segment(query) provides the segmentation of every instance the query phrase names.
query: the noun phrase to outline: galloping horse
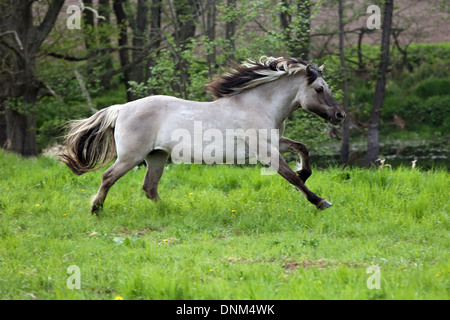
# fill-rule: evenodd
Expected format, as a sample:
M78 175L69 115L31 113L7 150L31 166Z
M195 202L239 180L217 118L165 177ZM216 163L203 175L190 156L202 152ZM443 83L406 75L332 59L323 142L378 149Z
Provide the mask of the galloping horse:
M291 140L282 136L285 126L285 119L295 110L302 109L317 115L335 125L339 124L345 117L345 113L331 94L328 86L322 77L323 66L318 67L309 62L293 58L262 57L259 61L249 61L231 66L226 73L209 83L207 87L216 100L209 102L195 102L162 95L151 96L121 105L115 105L99 111L87 119L71 121L65 142L66 150L61 154L62 160L77 175L96 170L107 164L117 156L116 162L104 172L101 185L93 201L91 211L95 213L102 208L108 192L114 183L134 167L144 161L147 165L147 170L143 184L143 188L148 198L155 201L159 199L157 188L169 154L174 158L190 159L197 163L213 163L227 154L227 163L230 158L236 163L252 156L270 167L303 193L306 199L320 209L331 207L331 203L315 194L304 185L311 173L308 151L303 143ZM248 137L243 134L236 134L233 138L232 157L228 157L230 153L229 145L215 144L225 149L215 148L215 156L211 153L205 155L204 148L205 141L195 141L173 138L176 131L195 136L199 134L199 123L202 130L214 130L217 142L231 129L243 132L250 132L276 130L277 135L260 134L257 138L257 146L251 146ZM299 152L302 168L296 172L290 168L280 154L288 151ZM243 150L234 151L234 145L239 144L244 146ZM268 154L259 151L263 144ZM183 150L183 156L175 151Z

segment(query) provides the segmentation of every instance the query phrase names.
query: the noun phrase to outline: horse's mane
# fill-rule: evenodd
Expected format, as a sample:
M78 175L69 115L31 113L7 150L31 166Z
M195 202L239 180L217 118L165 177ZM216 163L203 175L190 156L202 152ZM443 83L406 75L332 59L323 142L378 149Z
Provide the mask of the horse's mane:
M247 89L253 88L262 84L274 81L285 75L292 75L300 72L304 72L307 78L308 84L314 82L318 76L321 76L321 70L315 65L309 62L300 59L280 57L279 58L262 56L259 61L255 61L249 60L241 64L231 62L229 68L224 74L219 76L214 80L207 84L206 87L215 98L219 98L226 97L238 94ZM306 74L306 65L311 64L312 72Z

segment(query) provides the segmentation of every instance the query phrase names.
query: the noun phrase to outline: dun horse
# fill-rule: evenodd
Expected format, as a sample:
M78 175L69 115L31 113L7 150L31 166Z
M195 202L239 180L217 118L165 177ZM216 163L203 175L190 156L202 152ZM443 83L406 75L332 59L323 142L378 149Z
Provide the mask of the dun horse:
M252 152L259 161L269 166L299 190L307 199L319 209L326 209L333 204L313 193L304 185L311 173L308 151L303 143L291 140L282 136L284 131L286 118L295 110L302 109L317 115L335 125L339 124L345 117L345 113L331 94L328 86L322 77L323 66L318 67L306 61L293 58L262 57L259 61L248 61L240 65L235 64L225 73L206 86L216 100L209 102L195 102L162 95L152 96L101 110L89 118L70 122L65 142L66 150L61 154L62 160L77 175L96 170L104 166L117 157L113 165L104 172L101 185L93 201L91 210L92 214L102 209L107 193L114 183L134 167L144 161L147 165L147 170L143 184L143 188L148 198L155 201L159 199L158 184L163 172L168 156L176 154L175 149L179 150L181 144L183 151L195 156L190 158L196 163L195 154L205 155L200 149L205 147L203 143L182 142L172 137L175 131L181 129L188 135L196 135L195 124L202 124L202 129L210 129L217 133L225 134L230 129L246 131L253 130L275 130L280 134L275 138L271 135L258 135L258 146L264 144L268 153ZM235 140L236 144L245 145L244 151L235 150L232 159L236 163L250 157L252 147L244 135L236 135ZM297 152L300 156L302 167L295 173L280 155L288 151ZM212 164L211 159L203 159L199 162ZM220 155L229 153L223 145Z

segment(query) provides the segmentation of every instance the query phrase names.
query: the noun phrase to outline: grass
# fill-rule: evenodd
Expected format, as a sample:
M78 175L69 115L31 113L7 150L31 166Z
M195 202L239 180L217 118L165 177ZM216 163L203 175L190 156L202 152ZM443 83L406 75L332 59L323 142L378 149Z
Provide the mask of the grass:
M450 176L446 170L425 170L407 168L387 169L316 169L308 182L310 188L335 204L325 211L318 211L279 176L263 176L257 167L168 165L161 182L159 193L164 200L155 205L147 199L140 187L144 176L144 168L131 171L111 189L104 210L99 217L89 215L90 199L99 186L102 171L76 176L60 163L49 158L25 159L0 151L0 299L191 299L449 299L449 202ZM367 282L371 274L365 273L370 265L379 265L381 272L380 289L368 289ZM67 282L70 276L67 269L74 264L80 271L81 289L68 289Z

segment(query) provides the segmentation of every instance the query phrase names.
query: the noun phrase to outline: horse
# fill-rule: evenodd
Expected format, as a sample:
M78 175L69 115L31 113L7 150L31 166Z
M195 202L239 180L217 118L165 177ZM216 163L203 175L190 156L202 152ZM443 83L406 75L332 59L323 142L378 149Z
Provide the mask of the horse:
M304 185L311 173L308 148L302 143L283 137L286 119L294 110L302 109L319 116L334 125L341 123L345 117L345 112L333 96L322 75L325 64L319 67L307 61L289 57L264 57L257 60L247 60L240 64L236 63L230 64L226 72L207 83L206 87L215 99L208 102L196 102L163 95L156 95L102 109L87 119L70 121L65 139L65 150L59 157L77 175L100 169L116 158L115 162L103 173L101 185L92 203L91 213L97 213L102 209L108 192L115 182L137 165L145 161L147 169L142 187L147 197L155 202L159 200L158 187L169 155L187 162L212 164L222 158L232 163L241 163L253 157L279 174L305 196L307 200L321 210L328 208L333 204L313 192ZM300 169L293 171L280 154L288 151L298 153L301 161ZM216 134L216 149L205 156L205 143L212 140L211 133L206 140L203 134L208 130ZM223 146L221 139L231 129L236 130L231 145ZM255 142L248 132L255 133L258 129L260 134L256 136L256 146L251 146L249 140ZM184 137L193 135L195 140L179 141ZM236 144L245 147L234 152ZM183 134L174 136L175 131ZM259 152L264 147L267 152ZM268 131L278 133L269 135Z

